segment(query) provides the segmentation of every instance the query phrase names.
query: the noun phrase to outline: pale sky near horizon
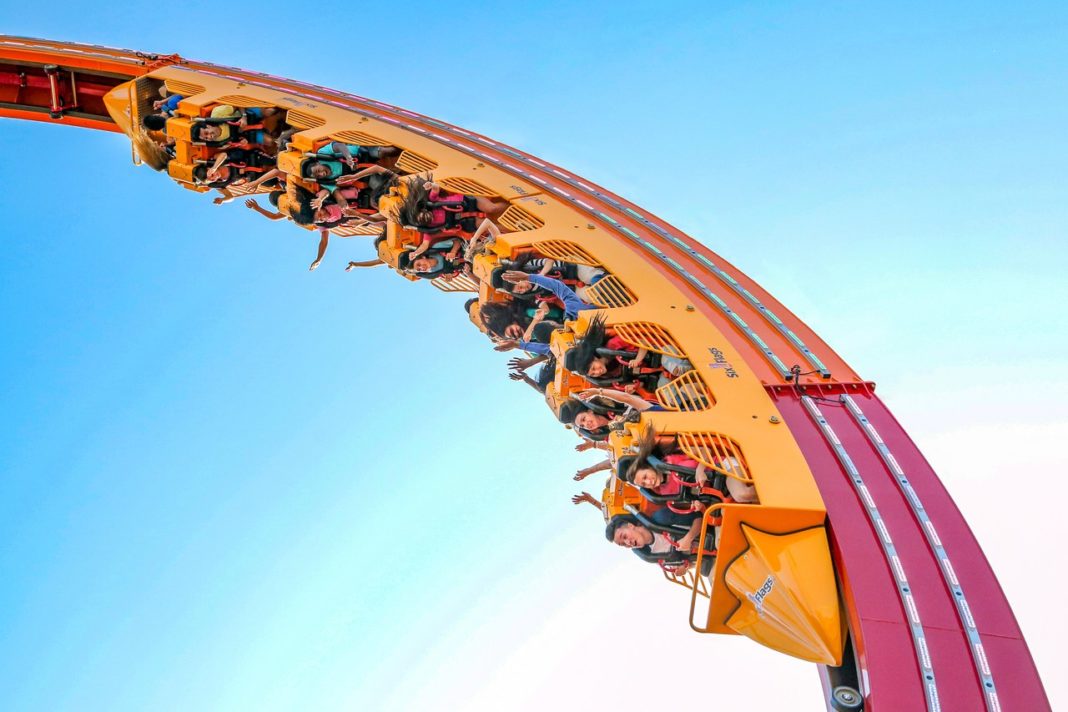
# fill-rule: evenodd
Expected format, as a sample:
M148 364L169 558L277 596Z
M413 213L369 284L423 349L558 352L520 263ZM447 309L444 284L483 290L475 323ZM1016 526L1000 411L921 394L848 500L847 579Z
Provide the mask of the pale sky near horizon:
M379 269L343 274L344 263L371 253L361 240L335 241L321 269L307 273L316 243L307 233L267 222L236 204L221 207L131 163L122 136L0 119L0 325L0 707L15 710L639 710L690 703L711 665L720 708L823 710L816 670L738 638L697 636L686 628L687 595L605 540L599 512L567 502L580 488L597 494L602 481L570 482L573 470L592 463L528 388L507 380L505 362L464 319L462 300ZM0 0L7 33L168 52L309 81L385 101L465 127L557 163L636 202L706 243L775 294L868 379L931 460L982 543L1025 631L1055 709L1068 703L1068 686L1057 663L1068 626L1049 601L1067 582L1060 546L1068 424L1068 322L1062 305L1068 298L1068 135L1068 9L1057 3L998 4L684 3L651 14L644 3L317 6L302 36L293 6L265 2L220 33L211 33L212 4L184 3L186 16L134 17L110 6L69 3L36 9ZM691 661L696 677L677 695L642 684L667 663Z

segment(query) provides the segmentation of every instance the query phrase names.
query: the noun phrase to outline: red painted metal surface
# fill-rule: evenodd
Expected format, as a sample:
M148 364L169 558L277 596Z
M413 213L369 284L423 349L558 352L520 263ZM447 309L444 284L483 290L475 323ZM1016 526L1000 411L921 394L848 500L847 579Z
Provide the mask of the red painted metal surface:
M972 615L980 632L986 656L996 679L1001 707L1004 712L1021 712L1051 708L1030 653L1009 603L977 540L944 486L915 444L879 398L873 396L869 399L859 400L869 420L879 431L902 467L907 473L912 486L923 503L954 566L954 570L967 597Z
M843 590L850 626L858 656L862 675L868 682L868 700L873 709L898 710L918 710L926 708L924 692L905 612L897 595L889 566L878 543L875 532L830 445L804 408L796 395L785 394L776 398L776 404L795 437L816 477L828 511L832 549Z
M777 404L807 458L827 505L832 543L860 662L869 686L868 710L924 709L922 679L911 642L906 611L897 595L893 575L861 503L824 433L818 428L796 395L778 392ZM852 395L902 467L932 521L951 560L981 634L984 653L996 678L999 708L1007 712L1051 709L1020 629L995 576L966 522L922 454L875 394ZM966 712L984 709L986 697L963 626L931 549L903 492L861 429L835 397L817 404L860 473L888 528L909 581L923 627L936 679L941 710Z

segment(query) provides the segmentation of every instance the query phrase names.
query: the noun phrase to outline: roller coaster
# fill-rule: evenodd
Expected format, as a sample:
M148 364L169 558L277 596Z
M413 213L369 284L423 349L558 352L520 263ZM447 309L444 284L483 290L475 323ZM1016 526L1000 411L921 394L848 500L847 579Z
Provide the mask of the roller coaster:
M331 236L373 239L379 263L410 280L424 279L445 292L470 294L470 319L502 348L532 346L555 366L541 385L552 413L610 453L613 471L601 503L606 519L655 533L673 545L670 553L636 545L639 555L658 564L667 583L690 589L689 626L701 633L737 634L819 666L829 710L1050 710L1040 678L1012 611L973 534L932 468L875 392L875 384L858 374L805 324L733 265L657 217L570 172L475 133L381 102L279 77L166 55L0 35L0 116L124 133L133 139L135 163L148 163L191 191L221 190L221 201L273 193L278 214L322 235L317 265ZM621 392L574 363L585 342L605 328L638 353L601 349L589 353L633 368L660 363L654 377ZM514 304L520 282L551 293L531 307L536 322L556 308L558 323L541 337L496 333L483 313ZM256 162L221 158L239 136L246 155L257 140L269 144L258 180L220 181L220 168L243 171ZM628 471L645 456L658 477L683 478L669 494L636 484ZM539 263L597 274L577 281L523 273L518 265L532 257ZM692 518L691 546L680 546L685 531L658 524L653 515L663 509ZM671 441L679 467L650 455L650 435ZM284 204L296 190L314 197L305 220ZM286 129L284 142L260 138L270 117ZM170 100L170 107L152 136L143 121ZM366 178L384 174L391 180L373 184Z

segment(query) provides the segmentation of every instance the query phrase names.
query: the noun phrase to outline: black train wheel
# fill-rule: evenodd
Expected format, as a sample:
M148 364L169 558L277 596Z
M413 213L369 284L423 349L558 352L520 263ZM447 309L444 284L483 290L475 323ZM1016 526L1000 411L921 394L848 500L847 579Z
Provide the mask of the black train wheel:
M858 691L853 688L846 686L838 686L832 691L831 700L831 704L834 709L840 712L855 712L863 709L863 698Z

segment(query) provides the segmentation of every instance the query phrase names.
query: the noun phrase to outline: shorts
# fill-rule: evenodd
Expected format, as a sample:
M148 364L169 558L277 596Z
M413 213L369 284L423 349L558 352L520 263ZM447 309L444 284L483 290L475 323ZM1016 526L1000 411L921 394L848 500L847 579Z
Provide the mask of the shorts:
M354 157L357 163L374 163L381 159L381 147L365 147L361 146L356 153Z
M595 267L586 265L576 265L576 278L587 286L591 286L604 277L606 274L605 270L599 267Z

